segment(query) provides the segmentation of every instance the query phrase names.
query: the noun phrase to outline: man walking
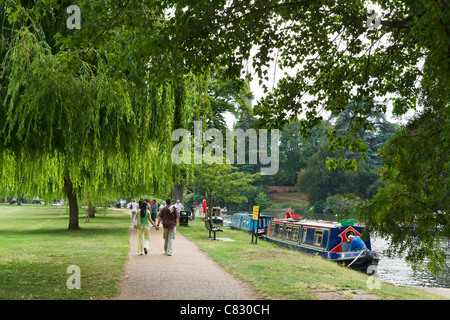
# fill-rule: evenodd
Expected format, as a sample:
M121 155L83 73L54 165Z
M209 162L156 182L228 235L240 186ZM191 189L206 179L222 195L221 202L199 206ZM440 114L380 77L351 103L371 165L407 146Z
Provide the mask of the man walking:
M151 211L151 217L153 221L156 221L158 211L158 207L159 208L157 203L155 199L152 200Z
M176 231L176 227L178 223L179 218L179 214L175 206L171 206L171 200L169 197L166 201L167 205L161 209L157 222L157 226L159 226L162 220L164 230L163 235L165 241L164 248L165 254L172 256L173 254L173 242L175 238Z

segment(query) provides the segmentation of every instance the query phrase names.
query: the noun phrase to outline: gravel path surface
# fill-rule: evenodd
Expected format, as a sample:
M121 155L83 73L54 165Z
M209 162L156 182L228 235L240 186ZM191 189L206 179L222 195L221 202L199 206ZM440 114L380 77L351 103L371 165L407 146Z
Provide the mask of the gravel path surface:
M137 231L132 228L130 240L130 251L124 276L118 286L119 292L113 299L120 300L131 300L135 299L144 300L164 300L168 299L185 300L246 300L261 299L248 284L239 280L222 268L203 252L191 241L177 231L174 243L174 256L167 256L164 252L163 227L157 231L154 227L150 227L150 249L147 255L139 255L137 249ZM207 235L207 229L204 234Z

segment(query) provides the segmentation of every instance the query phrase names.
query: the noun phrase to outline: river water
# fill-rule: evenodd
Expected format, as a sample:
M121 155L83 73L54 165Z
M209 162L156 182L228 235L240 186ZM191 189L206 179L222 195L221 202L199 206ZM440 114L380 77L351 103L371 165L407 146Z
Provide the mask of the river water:
M442 273L438 275L434 275L424 270L413 271L403 258L399 257L395 258L389 258L384 255L383 251L388 248L389 242L383 238L371 237L372 250L380 253L380 261L378 267L378 276L380 280L399 286L414 286L435 287L450 288L450 240L443 240L442 246L443 245L447 252L447 263ZM231 216L236 212L222 212L225 227L231 223ZM284 217L284 212L276 211L271 212L265 211L261 214L274 216L276 218L280 218ZM304 220L313 221L308 219Z
M400 257L394 258L389 258L383 255L383 251L388 248L389 242L383 238L371 238L372 246L372 250L379 252L381 256L378 267L378 275L380 280L396 285L405 286L416 286L435 287L450 288L450 262L448 257L450 253L450 245L449 240L442 239L442 246L447 250L447 263L442 273L438 275L434 275L424 270L413 271L413 269L407 264L405 260Z

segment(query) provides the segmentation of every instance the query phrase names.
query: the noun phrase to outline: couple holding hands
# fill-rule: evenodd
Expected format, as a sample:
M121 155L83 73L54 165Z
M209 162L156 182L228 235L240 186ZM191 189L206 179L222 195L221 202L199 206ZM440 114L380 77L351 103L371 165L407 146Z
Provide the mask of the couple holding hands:
M178 225L179 214L175 206L171 206L171 200L169 197L166 201L166 206L161 209L156 223L152 220L150 211L147 208L146 204L142 202L140 211L133 215L132 214L132 219L136 219L139 217L140 222L138 225L138 251L141 256L144 252L146 255L149 249L150 233L150 223L154 226L156 230L159 230L160 221L162 221L164 230L163 235L165 241L164 248L164 253L170 256L173 256L173 241L175 238L177 223Z

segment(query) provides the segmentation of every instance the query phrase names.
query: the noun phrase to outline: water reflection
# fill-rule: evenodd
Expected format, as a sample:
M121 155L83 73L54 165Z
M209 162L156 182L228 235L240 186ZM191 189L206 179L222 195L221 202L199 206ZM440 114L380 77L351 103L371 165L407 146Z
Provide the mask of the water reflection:
M447 264L442 273L438 275L434 275L423 270L415 271L407 264L405 260L399 257L397 258L388 258L382 252L387 249L389 244L387 240L380 238L372 238L371 241L373 250L379 252L381 257L378 267L378 275L380 280L399 286L418 286L439 287L450 288L450 244L449 240L444 240L442 245L446 248L448 255ZM279 211L265 211L261 214L274 216L276 218L282 218L285 216L285 212ZM231 223L231 217L236 212L222 212L225 227Z

